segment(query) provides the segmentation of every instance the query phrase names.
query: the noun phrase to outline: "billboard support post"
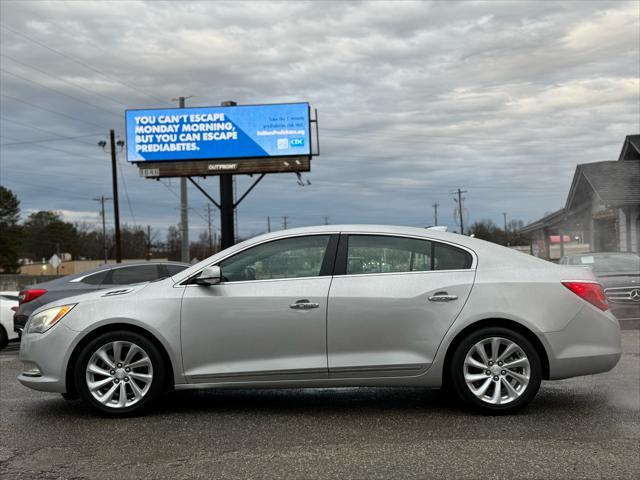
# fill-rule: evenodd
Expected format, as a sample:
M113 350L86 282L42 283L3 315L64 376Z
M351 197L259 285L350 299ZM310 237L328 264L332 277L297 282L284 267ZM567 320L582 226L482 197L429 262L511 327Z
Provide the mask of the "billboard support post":
M219 177L220 187L221 235L221 251L231 246L235 243L234 199L233 176L229 174L224 174ZM234 101L222 101L221 106L235 106L238 104Z
M228 174L220 175L220 188L221 222L221 249L223 250L233 245L235 240L234 209L233 184L233 176Z
M181 177L180 182L180 197L181 225L180 223L181 231L181 261L186 263L190 262L188 219L188 204L187 183L186 178ZM181 96L179 99L179 108L185 108L185 97Z

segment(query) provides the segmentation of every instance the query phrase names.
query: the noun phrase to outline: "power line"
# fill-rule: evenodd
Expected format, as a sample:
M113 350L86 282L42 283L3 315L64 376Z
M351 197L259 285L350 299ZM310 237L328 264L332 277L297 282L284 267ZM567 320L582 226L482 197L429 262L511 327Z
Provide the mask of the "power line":
M27 144L42 148L48 150L60 152L69 155L81 157L85 159L89 157L96 157L91 155L84 155L76 152L72 152L48 146L42 145L38 143L32 142L24 142ZM5 138L16 141L20 141L20 139L16 139L12 137L8 137L5 135L0 135L0 138Z
M118 161L118 162L120 166L119 171L123 185L125 194L125 196L128 206L129 212L132 218L134 226L135 227L137 228L137 225L134 213L131 204L128 193L128 190L125 178L123 171L123 165L121 161Z
M161 180L159 180L162 185L173 195L177 198L181 198L179 196L170 186L166 184ZM206 222L208 222L208 220L195 209L189 206L189 210L193 212Z
M84 124L89 124L102 129L108 129L108 127L91 122L90 121L75 117L46 108L38 105L16 97L2 93L0 93L0 96L11 99L18 102L23 103L42 110L64 117L68 118L75 121L80 122Z
M28 186L35 187L45 190L49 190L65 194L65 195L77 198L88 199L85 195L75 193L71 190L67 190L59 189L50 185L44 185L30 182L26 182L22 180L7 180L3 174L3 181L7 184L20 184Z
M14 29L3 23L0 24L0 28L7 30L36 44L65 58L85 67L102 76L116 82L149 98L162 103L169 103L152 95L136 87L126 83L114 76L108 74L77 58L69 54L67 54L45 44L29 36Z
M47 139L36 140L30 141L22 141L5 143L1 143L0 147L4 147L9 146L30 144L43 143L55 141L75 140L81 138L93 137L101 135L100 133L94 133L96 134L83 135L72 137L62 137ZM79 143L89 144L85 142L81 142Z
M126 104L121 102L113 97L103 94L99 92L88 89L84 87L52 73L48 72L28 63L18 60L11 56L6 54L0 53L0 56L7 58L18 64L34 70L39 72L45 75L65 83L73 87L86 92L93 95L99 96L103 98L107 99L116 103L123 107L127 108L129 106Z
M72 99L79 102L104 111L120 118L121 114L112 111L108 109L79 98L60 91L60 90L47 86L42 83L37 81L17 74L2 68L0 69L4 73L16 77L16 78L30 82L40 86L41 87L52 91L64 96Z
M72 140L79 143L87 145L95 146L95 144L79 140L80 136L76 137L66 137L56 132L46 129L41 128L33 125L27 124L10 119L4 116L0 116L0 119L3 121L12 123L21 127L53 135L61 139L67 139ZM91 134L87 134L86 137L95 136L102 136L103 134L101 131L100 133Z

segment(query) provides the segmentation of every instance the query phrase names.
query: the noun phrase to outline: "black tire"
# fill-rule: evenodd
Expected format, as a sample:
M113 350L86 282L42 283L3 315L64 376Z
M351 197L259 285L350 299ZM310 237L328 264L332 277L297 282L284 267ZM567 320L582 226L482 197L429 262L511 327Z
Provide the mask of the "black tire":
M114 331L99 335L84 347L78 357L74 371L75 386L79 396L83 401L102 414L117 417L138 415L147 411L154 405L163 392L166 384L165 375L165 368L161 353L151 340L137 333L128 331ZM134 343L145 351L151 362L153 373L150 387L146 394L137 402L127 407L116 408L105 405L96 399L90 392L86 379L86 368L94 352L104 345L115 341L122 341Z
M8 342L8 335L3 326L1 324L0 326L0 350L1 350L7 346Z
M471 333L464 338L455 349L450 366L449 376L451 385L459 398L465 403L482 413L491 415L510 414L520 410L532 401L539 389L542 377L542 366L538 352L529 340L521 334L513 330L502 327L485 327ZM523 392L516 399L504 404L491 404L478 398L471 390L465 381L464 372L465 357L472 347L483 340L493 337L499 337L515 343L524 353L529 361L529 382ZM479 379L479 384L484 383ZM498 380L498 385L502 382Z

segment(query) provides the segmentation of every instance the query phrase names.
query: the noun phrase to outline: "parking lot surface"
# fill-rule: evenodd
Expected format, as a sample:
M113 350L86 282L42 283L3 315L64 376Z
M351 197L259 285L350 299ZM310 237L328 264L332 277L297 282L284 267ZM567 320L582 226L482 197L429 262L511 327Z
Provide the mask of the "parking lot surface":
M167 395L157 410L145 417L122 419L101 418L78 401L66 402L60 395L30 391L15 380L20 368L15 344L0 354L0 477L5 480L31 478L94 478L98 479L163 478L482 478L640 478L640 333L636 330L623 332L624 355L617 367L609 373L554 382L544 382L536 400L520 414L506 417L487 417L468 412L439 392L422 389L354 389L238 390L178 392Z

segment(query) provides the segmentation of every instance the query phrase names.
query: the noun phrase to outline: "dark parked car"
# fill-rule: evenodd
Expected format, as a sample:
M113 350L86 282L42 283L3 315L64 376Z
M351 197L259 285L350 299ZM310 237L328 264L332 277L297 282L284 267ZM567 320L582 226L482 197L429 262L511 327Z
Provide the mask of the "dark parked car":
M640 320L640 255L633 253L611 252L604 252L600 253L587 253L564 256L559 263L569 265L582 265L590 267L602 285L609 302L612 313L620 320Z
M19 307L13 318L15 332L21 333L31 313L40 307L55 300L101 289L151 281L175 275L190 266L188 264L175 262L145 262L132 264L113 264L105 265L86 271L31 286L19 292Z

